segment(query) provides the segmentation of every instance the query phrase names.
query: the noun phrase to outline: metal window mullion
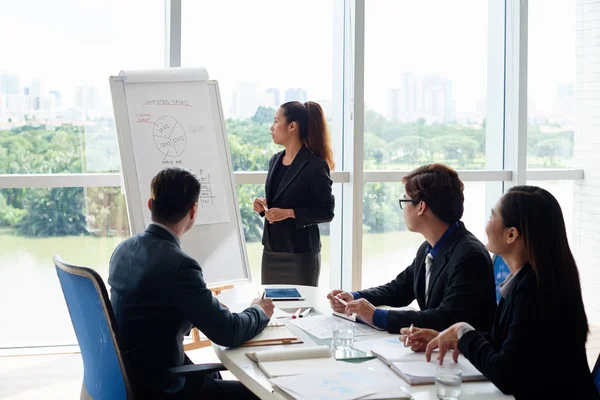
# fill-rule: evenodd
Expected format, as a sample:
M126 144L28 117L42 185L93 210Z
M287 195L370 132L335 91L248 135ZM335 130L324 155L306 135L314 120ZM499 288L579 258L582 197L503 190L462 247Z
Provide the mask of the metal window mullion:
M506 0L506 44L505 63L506 67L505 84L505 154L504 158L505 169L513 171L512 181L504 183L504 192L512 186L525 184L527 177L527 91L528 53L528 0Z
M166 20L165 27L165 67L181 67L181 46L182 0L166 0L165 3L166 10L165 15Z

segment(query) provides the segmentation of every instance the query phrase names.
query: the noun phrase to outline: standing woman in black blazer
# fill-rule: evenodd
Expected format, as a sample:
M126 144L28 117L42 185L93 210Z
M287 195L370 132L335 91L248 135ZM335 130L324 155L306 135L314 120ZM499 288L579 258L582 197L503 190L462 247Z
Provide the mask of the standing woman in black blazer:
M254 210L265 217L262 243L264 247L262 259L262 284L292 284L317 286L320 272L320 255L321 245L318 224L330 222L334 215L334 201L330 171L334 166L330 138L322 108L319 104L309 101L303 104L296 101L284 103L277 111L270 129L274 143L284 146L284 150L271 156L265 188L266 199L254 199Z
M600 395L594 385L587 361L585 345L588 333L588 325L583 303L577 266L568 244L562 212L556 199L546 190L533 186L515 186L496 203L486 229L489 250L503 257L511 272L501 286L501 299L496 312L492 331L488 333L478 332L465 322L457 323L439 334L427 345L426 358L430 359L433 349L439 347L438 360L442 360L448 350L452 348L455 361L460 352L505 394L512 394L518 399L556 399L560 398L599 399ZM414 333L408 338L416 339Z

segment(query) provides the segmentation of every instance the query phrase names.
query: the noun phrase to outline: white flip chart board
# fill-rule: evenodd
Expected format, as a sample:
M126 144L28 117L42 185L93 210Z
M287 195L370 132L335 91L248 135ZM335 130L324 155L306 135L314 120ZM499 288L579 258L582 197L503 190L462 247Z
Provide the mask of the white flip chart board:
M150 181L161 169L171 166L178 166L191 169L202 183L196 224L182 239L182 248L202 266L205 281L211 287L251 280L236 192L219 91L217 82L209 80L207 70L200 68L171 68L162 70L136 71L122 71L119 76L109 77L121 158L121 166L128 213L132 234L142 233L151 222L147 201L150 196Z

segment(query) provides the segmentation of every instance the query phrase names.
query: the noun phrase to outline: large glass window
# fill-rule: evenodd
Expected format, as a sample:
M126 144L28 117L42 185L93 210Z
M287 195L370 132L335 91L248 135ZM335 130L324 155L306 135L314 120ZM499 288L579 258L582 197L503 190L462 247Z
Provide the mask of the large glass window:
M0 189L0 314L9 321L0 331L0 347L12 347L69 344L77 343L52 259L57 254L67 262L90 267L96 270L106 282L108 275L108 265L111 254L118 243L129 235L129 230L124 198L118 188L73 188L31 189Z
M528 168L564 168L573 167L574 145L574 135L577 123L575 95L577 89L575 85L576 54L576 0L550 2L542 0L529 0L528 42L528 119Z
M219 81L223 110L225 114L234 170L267 170L269 157L283 148L273 145L269 128L276 110L282 103L295 100L303 102L310 100L320 103L332 127L332 89L333 25L333 1L312 0L299 2L285 2L276 0L260 1L260 12L257 3L252 2L228 0L220 1L183 1L182 8L182 66L205 66L211 78ZM311 25L309 30L298 27Z
M3 55L0 67L0 174L58 173L119 171L119 160L116 131L114 125L108 78L123 69L139 69L164 67L165 1L154 0L150 1L134 0L124 2L115 0L82 2L74 0L46 1L38 0L3 3L0 15L0 33Z
M365 169L411 169L418 165L433 162L441 162L460 169L485 169L486 103L487 75L487 24L488 18L487 1L475 0L448 1L442 0L410 1L377 0L366 2L365 25L365 146L364 151Z

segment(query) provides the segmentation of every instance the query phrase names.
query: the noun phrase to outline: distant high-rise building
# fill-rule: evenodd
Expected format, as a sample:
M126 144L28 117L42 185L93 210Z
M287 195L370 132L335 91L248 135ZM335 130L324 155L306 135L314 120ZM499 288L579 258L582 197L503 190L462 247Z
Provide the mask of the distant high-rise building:
M30 87L30 93L28 94L35 96L40 96L42 93L42 85L41 80L36 78L37 79L32 79L32 81Z
M294 101L298 101L302 103L306 102L307 100L307 93L306 89L300 88L290 88L286 90L285 95L285 102Z
M388 95L388 117L394 120L409 122L415 121L421 116L422 106L422 80L408 72L404 72L401 78L401 82L399 88L390 89Z
M15 75L10 74L6 72L0 72L0 94L19 94L19 77Z
M256 83L252 82L243 82L238 85L237 89L233 91L232 102L230 112L232 117L245 119L253 116L259 106L259 103L257 94Z
M281 104L280 100L281 100L280 90L276 88L270 88L265 91L269 95L268 100L268 104L265 104L269 107L278 108Z
M409 72L403 72L400 84L398 88L393 88L388 91L388 117L394 120L408 122L413 122L423 117L427 122L437 122L450 121L455 119L453 99L452 98L452 87L450 79L435 75L427 75L423 78L418 77Z
M93 86L81 86L76 88L75 101L75 105L78 110L84 113L88 113L90 111L95 111L100 110L101 106L98 93L97 88Z
M52 90L48 93L55 98L55 104L56 108L60 109L62 106L62 94L60 91L56 90Z
M436 122L440 122L451 121L455 119L452 95L452 85L450 79L436 75L426 75L423 80L423 116L427 121Z

